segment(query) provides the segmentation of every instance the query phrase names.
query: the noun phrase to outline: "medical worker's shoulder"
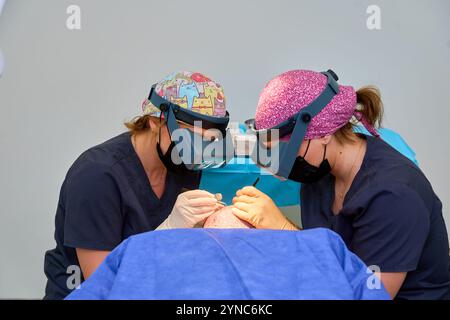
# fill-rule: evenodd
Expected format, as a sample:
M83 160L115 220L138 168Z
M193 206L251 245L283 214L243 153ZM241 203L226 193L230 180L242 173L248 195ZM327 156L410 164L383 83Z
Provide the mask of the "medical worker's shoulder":
M414 163L385 142L375 138L371 138L371 144L369 148L370 152L368 156L367 162L364 166L361 176L362 180L366 185L367 189L371 189L374 194L382 193L386 196L391 196L401 194L417 200L421 199L425 203L432 204L435 196L431 184L419 167Z
M376 138L369 136L367 138L367 154L364 160L363 167L365 173L374 175L379 179L386 181L387 180L393 180L401 182L408 182L409 180L418 178L427 180L417 165L386 142L380 138Z
M102 143L90 148L81 154L74 164L86 162L92 162L100 164L107 166L112 166L117 162L129 157L133 155L134 151L131 142L129 133L125 132Z
M112 138L85 151L76 159L70 168L67 175L69 177L84 171L92 171L98 170L104 172L109 170L119 162L131 156L132 154L132 147L129 135L127 132Z
M98 185L113 185L116 179L116 174L113 168L120 162L131 156L133 151L131 143L129 139L129 133L123 133L91 148L83 152L74 162L69 169L65 178L63 185L63 189L67 189L73 187L79 188L84 186L88 187L93 184Z

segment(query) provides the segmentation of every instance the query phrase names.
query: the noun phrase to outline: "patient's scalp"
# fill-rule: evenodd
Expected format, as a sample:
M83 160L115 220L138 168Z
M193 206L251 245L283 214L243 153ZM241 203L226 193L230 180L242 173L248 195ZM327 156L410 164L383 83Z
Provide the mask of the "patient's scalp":
M247 222L240 219L233 214L230 206L221 209L216 212L207 218L204 224L203 228L255 228Z

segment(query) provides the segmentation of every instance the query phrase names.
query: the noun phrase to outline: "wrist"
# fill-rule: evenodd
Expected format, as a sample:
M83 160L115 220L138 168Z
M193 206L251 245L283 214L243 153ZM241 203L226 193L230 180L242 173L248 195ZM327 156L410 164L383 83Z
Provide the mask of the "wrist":
M171 229L168 221L168 218L167 218L154 230L164 230Z
M172 229L183 228L190 228L189 224L185 220L179 213L171 213L167 218L168 223L167 221L168 226Z
M281 228L281 230L294 231L299 231L300 229L297 225L292 222L286 217L285 218L284 216L285 220Z

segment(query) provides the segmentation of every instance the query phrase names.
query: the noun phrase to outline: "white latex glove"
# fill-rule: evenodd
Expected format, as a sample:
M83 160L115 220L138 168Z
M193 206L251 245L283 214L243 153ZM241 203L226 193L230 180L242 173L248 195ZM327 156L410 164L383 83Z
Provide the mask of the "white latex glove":
M171 213L167 218L156 230L179 228L191 228L200 223L204 223L205 220L218 209L222 207L215 195L204 190L191 190L179 194Z

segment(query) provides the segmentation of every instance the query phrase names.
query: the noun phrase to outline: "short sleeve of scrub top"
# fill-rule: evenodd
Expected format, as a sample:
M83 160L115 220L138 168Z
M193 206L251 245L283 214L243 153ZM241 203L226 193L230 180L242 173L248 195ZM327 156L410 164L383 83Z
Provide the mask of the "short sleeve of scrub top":
M97 164L93 164L85 168L75 176L71 180L66 186L67 193L70 194L65 203L65 224L64 245L69 247L90 249L95 250L111 250L117 246L122 240L123 217L121 207L121 196L113 176L108 173L108 169Z
M388 190L383 191L373 199L371 204L363 215L357 216L353 222L354 233L350 246L357 255L369 265L378 265L382 268L381 272L406 272L416 269L428 234L430 225L428 216L422 213L427 211L418 195L404 186L390 186Z

